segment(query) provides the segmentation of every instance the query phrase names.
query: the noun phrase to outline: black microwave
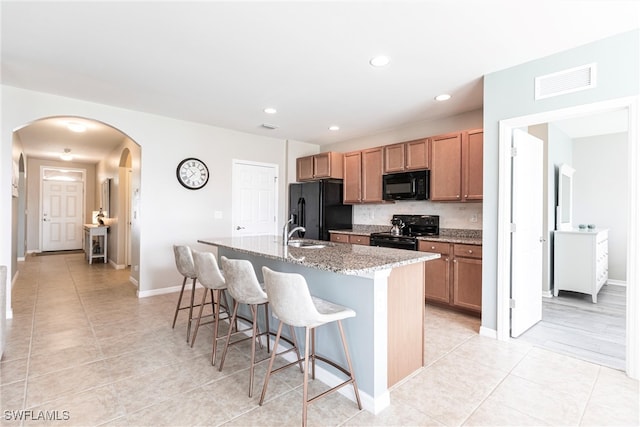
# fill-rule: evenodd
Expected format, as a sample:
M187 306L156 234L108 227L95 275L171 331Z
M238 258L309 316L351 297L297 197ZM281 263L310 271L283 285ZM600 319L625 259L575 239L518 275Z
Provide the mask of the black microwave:
M383 200L427 200L429 197L429 170L415 171L383 175Z

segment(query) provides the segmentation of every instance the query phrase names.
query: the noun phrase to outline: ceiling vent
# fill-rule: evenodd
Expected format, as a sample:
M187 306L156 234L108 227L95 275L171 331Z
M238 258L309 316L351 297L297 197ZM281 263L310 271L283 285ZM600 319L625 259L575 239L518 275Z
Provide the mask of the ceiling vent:
M261 127L271 130L274 130L278 128L278 126L272 124L264 123L260 125L262 126Z
M578 67L538 77L535 78L535 99L537 100L575 92L596 87L596 64L592 63Z

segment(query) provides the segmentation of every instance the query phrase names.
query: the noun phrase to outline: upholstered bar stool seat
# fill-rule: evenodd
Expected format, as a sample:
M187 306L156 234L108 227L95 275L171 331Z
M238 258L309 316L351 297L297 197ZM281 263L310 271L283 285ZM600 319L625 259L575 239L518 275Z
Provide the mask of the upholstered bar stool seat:
M210 291L212 303L214 305L213 320L208 323L214 322L212 353L211 364L215 364L219 326L221 311L221 304L224 298L224 313L226 313L226 319L230 318L229 304L226 298L226 291L227 287L225 279L219 268L214 254L209 252L203 252L192 250L193 259L198 280L203 287ZM201 323L203 309L206 303L207 291L204 292L191 343L192 348L197 336L198 330L201 325L206 323ZM229 327L231 330L231 323Z
M306 280L302 275L295 273L286 273L276 272L264 266L262 268L266 290L270 303L273 316L280 321L273 348L277 349L284 323L293 327L305 327L305 344L303 394L302 425L306 427L307 419L307 408L308 404L349 384L353 386L358 408L362 409L360 397L342 324L343 319L355 317L356 313L352 309L342 306L311 296ZM337 363L327 358L317 355L315 349L315 329L320 326L332 322L337 322L345 354L348 369L344 368ZM311 377L315 380L315 365L316 359L329 364L347 376L347 380L316 396L308 398L309 358L312 362ZM276 355L275 350L271 356L259 404L263 403L271 374L298 363L299 360L290 363L273 370L273 365Z

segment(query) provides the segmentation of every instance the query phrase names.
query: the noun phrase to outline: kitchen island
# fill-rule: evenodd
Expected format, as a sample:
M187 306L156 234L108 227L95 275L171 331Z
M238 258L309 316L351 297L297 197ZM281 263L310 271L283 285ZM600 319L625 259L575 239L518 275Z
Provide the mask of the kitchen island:
M262 280L261 266L266 266L276 271L301 273L305 278L313 295L352 308L358 316L343 321L363 405L369 412L378 413L390 404L389 388L421 368L424 363L424 262L438 258L438 254L339 243L319 242L321 247L297 247L284 246L281 237L269 236L246 236L231 238L215 238L199 239L199 243L217 247L218 256L252 261L259 279ZM317 352L346 365L337 329L327 326L317 330ZM317 372L316 378L330 385L340 382L328 371ZM353 392L348 388L343 388L344 394L353 398Z

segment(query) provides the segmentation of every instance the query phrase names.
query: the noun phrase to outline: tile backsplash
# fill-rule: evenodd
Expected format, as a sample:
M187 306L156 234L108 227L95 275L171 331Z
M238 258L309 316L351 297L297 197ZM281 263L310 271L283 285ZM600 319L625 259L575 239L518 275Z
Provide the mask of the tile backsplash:
M468 202L462 203L451 202L447 203L443 202L419 201L399 201L395 203L381 204L365 204L353 206L353 223L358 224L381 225L389 225L393 214L409 214L440 215L440 228L482 230L482 202Z

